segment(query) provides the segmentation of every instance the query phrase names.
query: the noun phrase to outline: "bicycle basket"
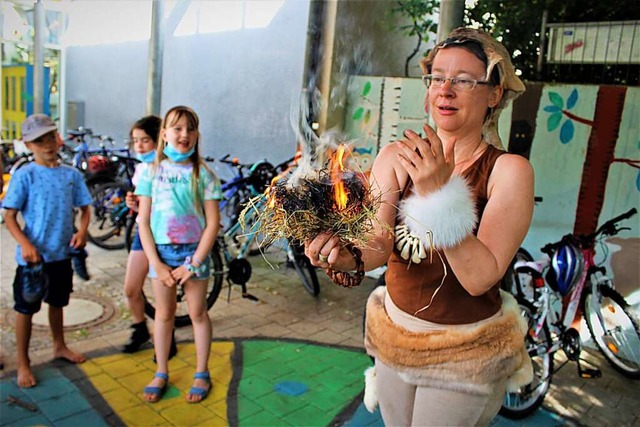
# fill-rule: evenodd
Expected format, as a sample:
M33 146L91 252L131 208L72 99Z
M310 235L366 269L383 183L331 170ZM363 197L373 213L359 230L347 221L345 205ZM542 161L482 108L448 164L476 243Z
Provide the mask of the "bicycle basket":
M253 164L250 173L248 180L248 184L256 194L262 194L268 187L271 183L271 180L276 176L276 172L274 167L271 163L264 161Z
M558 292L563 296L568 295L579 281L584 267L584 259L581 249L574 243L566 240L556 251L552 258L550 267L546 276L546 280L554 291Z

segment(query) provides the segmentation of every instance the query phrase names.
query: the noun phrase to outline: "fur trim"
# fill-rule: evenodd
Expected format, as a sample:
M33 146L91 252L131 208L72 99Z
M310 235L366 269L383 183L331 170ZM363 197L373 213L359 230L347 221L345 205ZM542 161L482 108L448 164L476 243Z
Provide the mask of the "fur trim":
M371 295L367 304L365 345L367 353L395 369L405 381L417 385L426 385L475 394L488 394L493 392L495 384L506 381L509 391L531 382L533 373L530 359L524 346L524 337L528 326L520 314L520 309L514 298L506 293L500 292L503 298L502 315L475 326L457 326L437 331L417 333L409 331L393 323L385 311L384 304L386 288L380 286Z
M477 215L472 190L462 177L454 175L450 179L448 183L438 190L425 196L421 196L415 193L401 201L399 210L401 221L408 226L410 231L420 239L426 248L431 247L431 239L435 248L447 248L456 246L468 235L472 233L477 222Z
M378 401L376 377L375 365L366 369L364 373L365 379L365 389L364 393L363 402L367 410L371 413L375 412L378 405Z

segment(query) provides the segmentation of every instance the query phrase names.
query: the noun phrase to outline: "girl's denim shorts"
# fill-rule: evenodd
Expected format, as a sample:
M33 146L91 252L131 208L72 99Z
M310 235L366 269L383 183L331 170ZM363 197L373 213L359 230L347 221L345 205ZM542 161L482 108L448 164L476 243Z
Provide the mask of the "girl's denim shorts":
M196 250L199 243L194 243L192 244L157 244L156 247L157 252L162 262L167 265L173 268L176 268L184 264L186 257L192 257ZM198 275L197 277L192 277L192 279L202 280L210 278L210 260L208 256L199 268ZM148 278L157 279L157 274L151 265L149 267Z
M139 235L138 229L136 225L134 233L132 240L130 251L143 251L143 249Z

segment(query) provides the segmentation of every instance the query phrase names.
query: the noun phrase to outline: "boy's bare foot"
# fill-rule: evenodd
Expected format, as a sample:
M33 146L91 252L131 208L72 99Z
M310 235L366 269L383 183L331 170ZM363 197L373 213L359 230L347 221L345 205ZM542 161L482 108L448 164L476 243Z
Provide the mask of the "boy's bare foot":
M36 386L37 382L29 366L24 367L17 367L17 383L19 387L24 388L30 388Z
M86 361L86 357L82 354L74 351L65 346L58 350L54 351L54 358L58 359L62 359L75 364L83 363Z

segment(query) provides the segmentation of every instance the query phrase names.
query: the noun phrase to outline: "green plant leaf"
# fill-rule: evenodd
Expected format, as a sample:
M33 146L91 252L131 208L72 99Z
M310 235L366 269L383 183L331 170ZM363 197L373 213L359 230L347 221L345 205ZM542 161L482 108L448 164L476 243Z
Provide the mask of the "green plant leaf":
M362 96L367 96L371 90L372 86L370 81L367 81L364 85L362 93Z
M549 98L553 105L554 105L560 109L563 109L564 103L563 99L562 98L558 93L554 92L549 92Z
M352 116L352 119L355 120L360 120L362 117L364 112L364 108L362 107L358 107L360 108L356 109Z
M547 126L549 132L553 131L558 127L560 123L562 118L562 114L560 113L555 113L553 114L552 114L548 117Z

